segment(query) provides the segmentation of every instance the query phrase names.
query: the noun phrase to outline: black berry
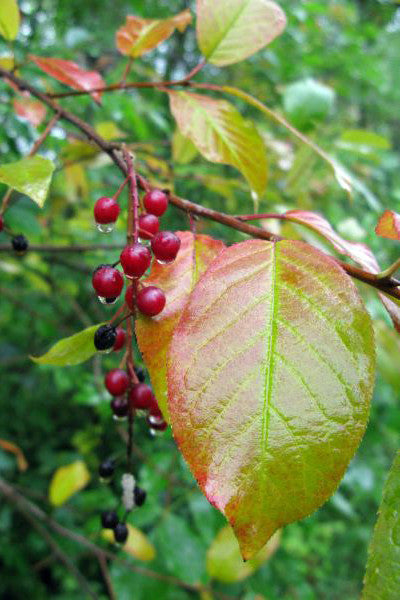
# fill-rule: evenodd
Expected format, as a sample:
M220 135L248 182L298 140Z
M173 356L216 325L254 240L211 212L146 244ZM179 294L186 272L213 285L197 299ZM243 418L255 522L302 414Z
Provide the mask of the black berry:
M98 328L95 333L94 338L94 344L97 350L105 350L112 349L115 343L116 339L116 330L114 326L108 325L103 325Z
M121 543L121 544L125 543L128 537L129 532L127 527L126 524L122 523L117 523L114 528L114 538L117 543Z
M115 464L113 460L111 459L107 459L100 464L99 469L99 476L103 479L110 479L114 473L115 469Z
M135 366L134 370L139 381L139 382L143 383L145 380L145 372L143 368L139 366Z
M134 491L134 495L135 505L139 507L143 505L146 499L147 493L146 491L138 486L135 486Z
M12 246L15 252L19 254L24 254L28 249L28 245L29 247L28 241L24 235L17 235L12 238Z
M114 511L104 511L101 515L101 521L103 528L110 529L114 529L118 524L118 517L116 512Z

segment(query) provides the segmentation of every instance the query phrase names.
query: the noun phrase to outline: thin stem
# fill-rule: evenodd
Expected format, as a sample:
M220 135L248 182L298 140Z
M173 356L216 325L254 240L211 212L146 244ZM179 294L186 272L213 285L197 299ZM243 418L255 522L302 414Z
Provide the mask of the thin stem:
M377 274L377 278L380 280L384 280L390 278L394 275L396 271L400 269L400 258L399 258L391 265L388 268L381 272ZM397 283L400 285L400 282Z
M117 191L113 196L113 199L116 200L117 200L126 185L127 185L128 181L128 177L127 177L120 186Z
M95 244L91 245L77 245L73 246L51 245L29 245L29 251L53 254L54 253L71 253L92 252L104 250L120 249L123 248L123 244ZM9 244L0 244L0 252L13 252L13 250Z

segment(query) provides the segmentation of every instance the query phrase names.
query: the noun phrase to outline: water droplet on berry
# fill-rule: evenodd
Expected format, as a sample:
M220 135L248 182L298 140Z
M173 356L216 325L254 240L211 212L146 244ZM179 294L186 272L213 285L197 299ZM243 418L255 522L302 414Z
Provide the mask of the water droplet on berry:
M113 414L113 420L114 420L118 422L123 422L127 420L127 415L123 416L120 416Z
M162 430L151 428L149 430L151 436L155 437L159 437L159 436L163 435L163 434L165 430Z
M98 296L98 299L102 304L107 305L112 305L116 303L118 299L117 297L113 298L109 298L100 296Z
M157 258L156 260L159 264L163 265L167 265L172 263L176 259L168 260L161 260Z
M138 242L145 246L150 246L151 242L151 240L142 238L139 235Z
M108 223L104 224L100 223L96 223L96 226L99 232L106 234L112 232L114 228L115 224L116 223Z
M161 425L164 421L163 417L156 416L152 415L149 416L149 421L150 425L155 425L153 426Z
M102 350L98 350L98 353L101 354L110 354L113 350L112 346L111 348L106 349Z
M147 416L148 415L148 411L146 410L136 409L135 411L135 415L142 418Z

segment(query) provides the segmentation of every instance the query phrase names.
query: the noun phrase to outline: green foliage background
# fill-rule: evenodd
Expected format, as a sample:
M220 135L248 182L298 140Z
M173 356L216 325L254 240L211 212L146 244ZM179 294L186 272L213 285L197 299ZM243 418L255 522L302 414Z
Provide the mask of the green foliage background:
M350 169L357 181L357 192L350 200L338 186L325 165L307 149L296 145L287 133L248 108L237 104L245 115L253 117L266 140L270 164L269 186L259 205L260 211L276 212L296 207L320 211L344 237L369 243L384 266L399 256L396 243L376 238L373 229L384 208L400 209L400 137L398 72L400 67L400 9L392 2L371 0L320 2L282 2L288 17L288 30L269 47L243 63L223 70L207 67L197 79L231 84L245 89L285 115ZM41 506L46 506L50 477L58 467L83 458L92 474L91 483L64 506L52 510L53 518L101 544L98 510L114 506L119 489L101 486L96 475L99 461L111 454L123 454L124 444L110 414L107 395L102 388L102 371L117 365L116 355L67 369L39 367L29 361L28 354L39 355L56 340L104 319L107 312L93 297L90 272L99 263L112 261L117 251L102 253L46 256L32 253L20 260L7 253L0 253L0 368L1 372L0 437L20 445L29 463L28 471L19 473L13 456L0 450L0 474ZM360 594L367 550L386 473L397 448L400 419L399 343L374 293L361 289L371 312L377 320L379 371L368 432L336 495L316 514L285 529L279 549L272 559L245 581L230 585L212 582L215 597L279 600L355 600ZM206 550L225 522L201 495L168 434L153 441L141 424L136 435L138 478L148 492L148 503L130 519L151 538L158 555L147 567L189 583L209 583L206 567ZM172 164L170 143L174 128L165 96L155 91L105 94L101 108L85 97L62 101L91 124L113 121L137 147L139 165L154 181L173 182L179 195L234 214L251 212L254 207L244 181L231 169L207 163L199 158L187 165ZM18 60L31 53L75 60L85 67L99 69L110 84L120 78L127 61L115 51L114 34L129 13L149 17L168 16L191 5L185 1L115 0L112 4L95 0L23 0L20 4L25 20L15 48ZM74 244L103 242L104 238L92 226L92 206L98 196L112 192L119 185L119 173L99 156L83 161L78 139L66 136L73 129L56 127L41 153L72 165L57 172L43 213L31 201L15 194L6 222L34 243ZM85 598L73 577L55 560L45 542L10 505L0 500L0 599ZM194 30L190 28L133 65L132 78L180 77L198 63ZM11 88L0 82L0 162L12 162L28 152L38 132L13 113ZM181 600L198 594L112 564L110 573L118 600L150 598ZM77 545L60 539L61 546L77 563L100 598L108 598L97 562ZM205 221L199 230L229 242L241 240L241 234ZM185 217L171 209L162 224L174 229L189 227ZM21 73L40 86L50 82L29 62ZM123 221L108 239L112 243L124 243ZM300 229L285 224L282 234L298 238ZM0 41L0 53L6 53L8 47ZM66 89L51 80L54 89ZM0 233L0 244L8 239Z

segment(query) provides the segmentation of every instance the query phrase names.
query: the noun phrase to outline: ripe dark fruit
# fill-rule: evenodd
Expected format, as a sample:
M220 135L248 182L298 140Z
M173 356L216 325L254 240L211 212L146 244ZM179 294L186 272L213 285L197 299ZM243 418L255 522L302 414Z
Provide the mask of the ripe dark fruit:
M103 266L100 268L95 270L92 277L92 284L98 296L108 299L114 299L120 295L124 285L124 280L122 274L116 269L110 266Z
M167 231L163 231L156 234L152 239L151 243L151 247L156 258L160 262L165 264L174 261L178 253L181 244L181 240L174 233Z
M118 203L112 198L106 197L102 197L98 199L94 206L94 215L96 223L101 224L105 224L114 223L117 219L119 215L120 211L120 207Z
M126 334L125 330L119 327L116 330L116 340L113 349L116 352L120 350L124 347L126 340Z
M4 226L4 220L2 216L0 214L0 233L3 230Z
M148 422L150 429L156 432L162 432L166 430L168 426L166 422L165 421L159 422L154 422L150 420L151 418L151 416L148 420Z
M146 491L138 486L135 486L134 491L134 495L135 505L139 507L143 505L146 499L147 494Z
M138 278L142 276L149 267L151 262L151 253L148 248L139 243L136 243L129 246L125 247L120 256L121 264L125 273L129 277L133 277Z
M137 307L144 315L149 316L155 316L161 312L165 308L166 300L164 292L159 288L155 286L148 286L142 288L137 295Z
M111 459L107 459L100 464L99 469L99 475L102 479L107 480L108 480L113 476L115 469L115 464L113 460Z
M124 419L128 414L128 402L126 396L122 396L116 397L111 401L111 409L115 418L118 419Z
M142 239L151 239L159 230L160 225L159 220L154 214L142 214L139 218L139 237Z
M103 528L108 529L114 529L118 524L118 517L116 512L114 511L104 511L101 515L101 521Z
M160 216L164 214L168 206L168 197L166 193L158 189L153 189L145 194L143 198L143 202L147 212L156 216Z
M155 420L163 420L163 415L154 397L154 401L151 406L149 410L149 416Z
M114 396L120 396L124 394L127 390L129 386L129 378L127 372L121 369L113 369L106 374L105 379L105 385L110 394Z
M13 248L16 253L21 255L25 253L28 249L29 243L28 245L28 240L26 239L24 235L17 235L12 238L11 244L12 243Z
M145 372L143 368L139 366L135 366L134 369L137 377L139 381L143 383L145 380Z
M122 544L125 543L128 537L129 532L127 527L126 524L122 523L118 523L114 528L114 536L115 542Z
M101 325L96 331L94 335L94 344L97 350L102 351L112 349L115 343L116 337L116 330L113 326L109 325Z
M151 387L144 383L141 383L134 385L131 391L129 399L132 407L139 410L149 410L155 402L155 398L153 393Z

